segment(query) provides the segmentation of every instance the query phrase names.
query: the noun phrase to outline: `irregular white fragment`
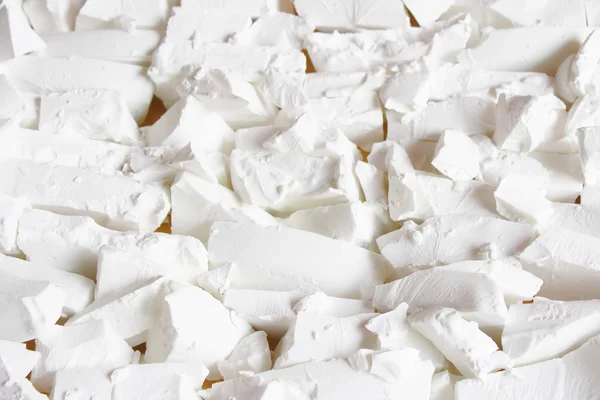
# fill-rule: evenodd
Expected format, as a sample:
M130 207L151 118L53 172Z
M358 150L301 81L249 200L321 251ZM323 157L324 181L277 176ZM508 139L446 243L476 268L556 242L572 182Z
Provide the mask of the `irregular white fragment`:
M540 236L518 256L526 270L541 278L544 282L539 295L556 300L584 300L598 298L599 291L597 283L600 279L600 239L560 228L545 230Z
M388 205L387 184L386 175L384 171L380 170L376 167L362 161L357 161L354 172L358 179L367 203L376 204L380 204L384 206Z
M431 389L430 400L454 400L454 387L458 377L454 375L452 375L447 371L442 371L444 372L439 372L433 375L431 385Z
M272 12L261 16L250 26L243 30L237 31L233 38L234 43L277 47L283 49L294 49L301 50L303 47L303 42L305 37L314 31L315 26L308 20L286 12Z
M82 31L120 27L130 28L154 29L159 30L163 29L169 14L171 7L176 3L172 0L107 0L86 0L76 19L75 30Z
M29 203L24 199L0 194L0 253L8 255L18 255L21 253L17 246L16 239L17 241L18 222L21 217L30 207Z
M511 174L504 178L494 193L498 213L509 220L517 222L536 224L544 224L552 213L552 203L546 197L546 193L544 189L539 187L538 183L522 175Z
M499 16L495 18L504 18L514 26L560 26L574 28L586 27L586 16L584 2L577 0L544 0L534 6L524 4L516 0L499 0L487 5L488 13L494 12Z
M86 0L23 0L23 10L27 16L30 23L36 32L43 35L58 32L65 32L72 31L75 26L75 22L77 14Z
M482 377L487 374L511 366L509 357L503 352L498 350L496 343L488 336L479 329L477 323L467 321L461 317L457 311L451 308L435 307L414 313L408 318L411 326L432 342L457 369L466 377Z
M169 165L179 171L187 171L211 183L217 183L227 188L232 189L229 171L229 157L220 152L205 153L201 141L197 143L194 141L185 147L172 158L169 161Z
M69 369L59 370L55 372L50 395L50 400L85 400L96 396L100 399L110 399L113 387L109 376L109 372L99 369L85 368L79 369Z
M452 6L456 3L456 0L403 0L404 4L414 17L420 26L426 27L431 25L435 22Z
M252 327L234 312L229 310L207 292L197 287L189 286L176 291L164 297L161 311L155 310L155 316L158 320L150 326L145 357L145 362L151 363L164 362L199 362L205 365L209 370L208 379L217 379L221 376L216 363L228 357L240 340L254 332ZM191 316L188 312L191 306L195 311ZM207 324L211 325L211 329L206 329Z
M93 320L84 323L65 326L55 326L41 337L36 340L36 350L41 353L40 360L33 369L31 379L36 388L46 392L50 391L55 373L67 369L84 369L88 368L99 369L107 373L113 369L132 363L134 352L120 336L106 321L98 320Z
M30 381L23 376L19 376L14 373L4 357L0 355L0 397L9 400L15 399L22 400L47 400L47 396L40 393L34 388Z
M600 126L591 126L578 129L576 133L579 145L579 151L582 170L586 184L594 185L600 183Z
M30 261L81 274L95 280L99 249L103 246L108 245L130 252L141 254L157 263L169 266L169 268L187 270L196 268L199 274L208 269L206 251L200 240L186 236L170 235L162 233L128 233L109 230L98 225L90 218L86 217L65 216L41 210L28 211L20 220L17 241L19 247Z
M37 338L51 328L61 315L61 311L64 305L65 295L61 289L48 281L23 279L4 271L0 271L0 340L8 340L18 342L22 342Z
M24 95L18 91L7 77L0 72L0 131L8 130L19 123L21 123L26 107L26 100Z
M30 372L40 357L40 353L26 349L26 343L21 343L10 341L0 340L0 359L3 363L4 369L14 378L25 378Z
M121 92L125 98L128 108L137 123L144 122L153 94L153 88L152 81L147 77L145 68L138 66L102 60L86 59L44 59L32 56L23 56L5 64L5 72L18 89L37 94L45 94L50 87L53 92L65 92L70 90L99 89L115 90Z
M374 285L382 283L387 277L387 263L380 255L351 244L324 237L313 233L288 228L274 227L263 227L255 224L245 223L214 222L208 244L210 262L215 266L220 266L233 263L242 271L253 271L254 281L268 283L270 271L287 276L303 278L311 281L329 295L352 298L367 298Z
M329 296L324 293L319 291L311 294L303 298L295 304L294 311L330 316L341 318L360 314L373 313L374 309L370 301L365 300L342 298Z
M578 51L575 55L570 65L570 70L571 74L569 84L577 97L588 94L594 96L599 95L600 83L596 77L596 73L600 59L600 52L597 51L600 44L600 34L594 30L589 35L583 43Z
M528 246L534 238L534 231L531 226L494 218L478 217L473 217L466 215L450 215L441 217L427 219L423 224L418 225L410 221L405 223L401 229L378 238L377 242L382 254L388 259L395 269L402 269L410 266L447 264L460 261L480 259L502 259L516 255Z
M464 319L477 322L484 329L488 329L503 326L507 312L502 289L498 283L490 277L484 274L437 268L414 272L406 277L386 284L376 286L373 300L375 307L382 310L392 310L405 301L409 306L409 312L432 307L450 307L456 309Z
M24 13L21 0L7 0L0 3L0 20L2 20L0 27L0 35L3 39L0 42L0 62L10 60L31 52L44 48L46 44L31 27L25 13Z
M252 334L242 339L236 346L231 353L228 358L217 363L218 370L225 380L234 379L243 376L250 376L258 373L267 371L272 369L271 354L267 340L267 333L260 331Z
M108 140L120 143L132 145L140 142L140 136L138 127L129 110L122 92L115 90L82 89L42 95L40 105L39 128L41 132L54 134L58 133L63 134L78 135L97 140Z
M183 41L193 39L196 43L225 42L232 38L234 34L248 28L252 23L249 13L243 10L232 8L214 9L198 7L194 5L189 7L173 7L172 12L167 25L165 37L165 41L174 42Z
M446 176L456 181L463 180L468 180L479 177L480 172L478 147L468 136L461 132L452 130L446 130L441 135L436 148L435 155L432 161L433 166Z
M302 80L303 76L293 76L282 73L276 70L267 70L264 75L262 82L259 84L259 88L262 93L272 104L281 109L294 109L304 107L308 101L303 89Z
M600 337L597 335L575 350L563 357L563 361L567 372L564 384L565 397L580 398L589 398L594 396L597 391L596 383L600 377L595 361L600 355Z
M600 217L600 208L596 206L589 206L574 204L554 203L552 215L543 229L553 229L560 228L595 237L600 238L600 227L596 222Z

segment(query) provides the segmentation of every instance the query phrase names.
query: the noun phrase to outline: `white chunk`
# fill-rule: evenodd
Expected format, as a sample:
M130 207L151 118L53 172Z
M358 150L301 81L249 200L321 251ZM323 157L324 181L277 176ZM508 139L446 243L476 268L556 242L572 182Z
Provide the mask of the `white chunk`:
M94 295L94 282L88 278L52 267L31 262L12 257L7 257L0 254L0 274L6 276L10 276L29 281L48 281L64 292L64 297L63 313L69 315L76 313L82 310L93 301Z
M234 43L245 44L252 44L264 46L271 46L283 49L294 49L301 50L303 47L303 42L305 37L314 31L314 24L293 14L282 12L273 12L261 16L249 27L236 33L234 37Z
M545 223L552 213L552 203L546 199L546 194L545 190L539 187L539 183L521 175L512 174L502 179L494 194L496 202L498 213L511 221L535 224L541 224Z
M30 207L28 202L22 198L17 198L0 194L0 253L10 255L17 255L21 253L16 244L17 236L18 222L20 218Z
M350 95L357 90L374 91L379 90L385 81L387 76L384 68L377 68L373 71L341 72L315 72L306 74L304 82L304 90L308 98L329 97L341 97Z
M596 222L600 217L600 208L596 206L589 206L573 204L554 203L553 208L553 214L544 228L551 229L561 228L583 234L600 238L600 226Z
M0 73L0 131L10 130L8 128L21 122L26 106L26 101L22 93L20 93L6 76Z
M217 362L223 360L229 356L241 339L253 333L252 327L234 312L229 310L209 294L200 288L190 286L165 296L162 302L162 312L156 312L158 321L151 325L148 337L145 361L150 363L163 362L199 362L205 365L209 370L209 379L217 379L221 376L217 368ZM190 307L195 310L193 314L189 314Z
M533 6L524 4L516 0L500 0L493 2L488 6L490 11L495 13L509 21L515 26L560 26L577 28L586 26L586 16L584 2L579 0L547 0L541 1Z
M587 94L595 96L600 94L600 82L596 77L596 72L600 63L600 52L597 51L600 44L600 33L593 30L583 43L578 51L575 55L572 61L570 70L571 74L569 84L577 97Z
M572 203L581 194L584 179L578 154L558 154L535 152L531 154L534 159L539 162L548 173L548 179L546 189L546 196L551 201Z
M595 395L597 388L596 383L600 377L597 367L596 361L600 354L600 336L595 336L584 344L579 348L564 356L563 361L567 372L564 385L565 397L574 396L574 398L589 398Z
M355 167L354 173L356 174L367 203L376 204L380 204L386 207L388 203L387 194L387 182L385 173L374 166L359 160Z
M96 396L100 399L110 399L113 387L108 372L100 369L69 369L59 370L55 372L50 397L51 400L87 400Z
M340 298L329 296L322 292L316 292L305 297L295 304L294 311L308 313L330 316L341 318L360 314L373 313L374 309L370 301L355 299Z
M595 126L593 127L585 127L577 130L577 137L579 145L579 151L582 169L586 185L594 185L600 183L600 127Z
M448 371L445 371L434 374L432 378L430 400L454 400L454 386L457 380L455 375L451 375Z
M86 0L77 17L75 27L76 31L84 31L120 27L131 28L154 29L161 30L164 26L169 14L171 6L176 2L169 0Z
M510 359L504 352L500 351L492 339L480 330L475 322L469 322L462 318L455 309L438 307L426 309L413 314L408 318L411 326L432 342L457 369L466 377L482 377L487 374L510 366Z
M0 25L0 35L3 39L0 42L0 62L13 59L28 53L44 48L46 44L31 27L22 6L22 0L5 0L0 6L0 19L2 22Z
M259 90L267 99L271 103L275 106L282 109L291 109L300 108L306 105L308 101L304 92L302 80L303 75L294 76L283 73L276 70L270 69L265 72L264 77L259 85Z
M598 107L600 104L600 97L585 95L576 100L569 111L567 119L567 133L570 134L575 135L580 128L589 127L600 125L600 114L598 111Z
M450 130L443 132L439 139L432 165L442 173L448 177L456 181L461 180L469 180L479 176L479 157L477 145L466 135L461 132Z
M34 366L37 362L40 356L39 352L28 350L25 343L16 343L18 342L0 340L0 358L4 365L4 369L14 378L25 378L31 371Z
M550 229L545 231L528 247L518 256L526 270L541 278L545 282L538 295L558 300L581 300L598 298L598 283L600 279L600 239L562 229Z
M440 18L450 7L456 3L456 0L403 0L403 2L420 26L430 26Z
M266 12L273 11L279 11L293 13L293 9L290 2L286 0L282 1L268 0L224 0L216 2L213 0L182 0L182 7L186 8L195 7L205 9L235 9L249 13L253 17L259 17Z
M249 13L243 10L226 8L220 9L215 9L192 6L193 7L174 7L166 28L165 41L174 42L183 41L192 39L197 43L226 42L233 37L234 34L248 28L252 23Z
M114 90L103 90L86 89L82 90L71 90L64 92L47 94L41 97L39 128L43 133L79 135L96 140L107 140L127 144L136 144L140 142L139 130L136 123L128 109L122 92Z
M359 247L312 233L294 229L275 227L262 227L256 224L215 222L208 243L210 261L215 267L234 262L241 271L253 271L255 282L268 282L271 273L309 279L329 295L352 298L368 298L373 285L383 283L387 276L387 264L381 256Z
M65 298L64 292L58 287L47 281L23 279L1 270L0 291L0 340L6 340L22 342L36 338L45 333L60 318Z
M98 320L93 320L85 323L66 326L55 326L44 335L36 340L36 348L42 355L32 372L31 379L38 390L49 392L56 372L66 369L93 368L108 372L114 369L132 363L134 352L127 344L111 327L106 321Z
M225 380L233 379L243 376L249 376L272 369L271 355L266 333L260 331L252 334L242 339L236 346L228 358L223 361L217 363L218 370Z
M174 105L156 122L144 131L144 136L148 145L178 148L182 148L192 142L196 148L203 149L206 153L217 152L229 154L234 146L234 132L223 120L219 115L206 109L192 95L182 99Z
M377 242L382 254L386 257L397 270L413 265L437 265L476 259L501 259L516 255L521 251L533 240L534 232L531 226L494 218L474 217L459 215L450 215L442 217L427 219L423 224L418 225L413 222L406 222L401 229L378 238Z
M194 141L177 153L177 155L169 161L169 165L177 169L177 171L186 171L191 173L210 183L217 183L227 188L232 189L229 171L229 157L219 152L205 153L200 141L196 142Z
M102 246L109 245L132 253L141 254L157 263L167 265L171 268L184 270L197 269L199 274L207 270L207 261L206 250L199 240L186 236L170 235L162 233L126 233L109 230L98 225L91 219L87 217L64 216L40 210L34 210L26 213L19 221L18 245L30 261L81 274L89 278L95 279L99 251Z
M75 26L75 22L77 14L86 0L23 0L23 10L27 16L30 23L34 29L39 34L47 34L51 33L72 31Z
M21 400L47 400L47 396L40 393L35 389L29 380L25 379L25 377L18 376L14 374L7 362L1 355L0 357L0 398L10 400L16 399Z
M429 270L415 272L404 278L376 287L373 301L376 308L383 310L392 310L405 301L409 306L409 312L432 307L451 307L457 310L465 319L476 322L484 329L499 327L503 326L507 312L502 289L493 279L484 274L434 268Z

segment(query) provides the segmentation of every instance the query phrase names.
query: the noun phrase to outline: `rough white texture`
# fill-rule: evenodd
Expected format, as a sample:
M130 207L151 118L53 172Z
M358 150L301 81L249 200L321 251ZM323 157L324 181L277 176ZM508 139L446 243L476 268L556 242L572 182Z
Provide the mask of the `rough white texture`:
M6 359L2 356L0 356L0 397L4 399L11 400L15 399L20 400L47 400L47 396L40 393L34 388L30 381L23 376L17 375L11 368Z
M39 359L40 353L26 349L26 344L10 341L0 340L0 360L2 360L4 369L8 372L8 374L14 378L25 378L30 372Z
M438 142L434 158L432 161L433 166L446 176L456 181L463 180L469 180L478 177L480 173L478 147L468 136L459 131L447 130L442 133Z
M0 5L0 34L1 39L0 44L0 62L2 62L13 59L25 54L44 48L46 44L31 27L22 6L22 0L5 0Z
M133 29L137 28L148 29L155 29L159 30L163 29L169 14L171 6L176 2L171 0L86 0L76 19L75 30L82 31L111 28L118 28Z
M127 233L109 230L98 225L89 217L64 216L41 210L28 211L20 220L17 241L19 247L32 262L80 274L92 279L96 279L97 253L103 245L113 246L125 251L138 252L157 263L184 270L197 269L199 273L207 270L207 261L206 250L199 240L186 236L170 235L162 233Z
M154 311L157 321L152 325L148 335L147 350L144 361L149 363L166 362L199 362L205 365L209 370L208 379L219 379L221 375L217 368L217 362L221 361L229 356L240 340L254 332L251 326L234 312L229 310L207 292L197 287L188 286L165 296L159 309ZM190 307L195 310L193 314L189 314Z
M376 287L373 301L376 308L383 310L392 310L405 301L409 306L409 312L432 307L451 307L457 310L465 319L476 322L484 329L504 326L507 310L504 300L502 288L495 280L484 274L434 268L429 270L415 272L404 278Z
M8 257L0 254L0 273L4 276L10 276L29 281L47 281L64 292L63 314L71 315L82 310L93 301L95 283L91 280L82 276L45 265L35 263L12 257Z
M457 369L466 377L482 377L487 374L511 366L509 358L504 352L500 351L492 339L480 330L475 322L469 322L462 318L457 311L451 308L436 307L438 308L429 308L411 315L409 319L411 326L432 342Z
M278 369L258 374L250 378L241 378L216 384L209 390L202 393L203 398L210 400L229 398L249 399L252 393L275 381L288 385L296 396L283 398L310 398L314 400L342 399L351 400L362 400L368 398L387 400L395 399L409 392L414 400L428 400L431 378L434 369L431 363L420 359L417 351L412 349L383 352L361 351L347 359L339 359L322 362L315 361L284 369Z
M261 16L249 27L236 33L233 38L235 43L246 44L252 44L266 46L272 46L284 49L294 49L301 50L303 47L303 41L306 36L314 31L315 27L310 21L289 13L281 12L272 12Z
M79 135L92 139L101 140L108 140L125 144L137 144L140 140L139 129L128 108L122 93L116 90L105 90L85 89L83 90L73 90L45 95L41 96L39 127L40 131L53 134L58 133L62 134Z
M8 255L18 255L21 253L16 244L18 224L20 218L30 207L29 203L24 199L5 195L0 195L0 253Z
M387 263L380 255L351 244L324 237L313 233L288 228L266 227L248 223L215 222L213 225L208 245L210 262L216 267L233 263L241 270L252 271L254 281L268 283L271 275L280 275L309 280L329 295L352 298L368 298L374 285L382 283L387 277Z
M427 219L423 224L418 225L410 221L406 222L401 229L378 238L377 242L381 252L396 270L411 266L447 264L460 261L479 259L500 259L513 256L522 251L534 239L534 229L529 225L516 223L495 218L473 217L462 215L451 215L442 217Z
M579 151L582 169L586 185L594 185L600 183L600 126L595 126L593 127L586 127L578 129L576 133L579 145Z
M586 39L572 60L570 66L570 77L569 84L574 93L577 97L582 96L587 94L595 96L600 94L600 82L597 77L596 73L600 59L600 52L597 50L600 45L600 34L594 29Z
M54 326L45 334L36 340L36 350L41 353L40 360L33 369L31 379L35 386L40 390L50 392L54 374L58 371L66 369L89 368L100 369L107 373L113 369L132 363L134 352L127 344L111 327L106 321L98 320L93 320L85 323L66 326Z
M77 14L86 0L23 0L23 10L27 16L30 24L38 34L44 35L59 32L64 32L73 31Z
M110 379L109 372L100 369L86 368L80 369L68 369L56 371L54 377L52 388L50 395L50 400L86 400L96 396L100 399L110 399L113 387Z
M386 209L380 205L364 203L344 203L336 205L321 207L298 211L282 221L282 225L292 228L304 230L320 234L335 239L352 243L372 251L377 251L376 238L393 230L395 226L390 219Z
M552 213L552 202L546 199L546 194L545 190L537 186L539 183L531 180L530 178L522 175L512 174L502 179L494 194L496 201L496 206L499 214L512 221L526 223L537 224L541 224L545 223Z
M600 218L600 208L596 206L591 206L557 203L553 205L553 211L552 216L549 220L544 229L562 228L579 233L600 238L600 227L597 222Z
M175 42L193 39L196 43L225 42L232 38L234 34L248 28L252 23L249 13L243 10L226 8L220 9L213 9L193 6L191 7L174 7L166 28L165 41Z
M219 152L205 153L199 140L197 144L194 140L191 144L183 148L174 158L170 160L170 165L180 171L187 171L211 183L217 183L226 188L232 189L229 171L229 157Z
M58 287L45 280L36 280L22 279L1 269L0 274L0 340L8 340L18 342L22 342L34 339L45 333L60 318L66 294Z
M272 368L271 355L267 338L267 333L260 331L252 334L244 338L238 343L229 356L224 360L217 363L218 370L225 380L233 379L243 376L250 376L258 373L267 371Z
M598 283L600 279L600 239L563 229L548 229L518 256L525 269L542 279L544 283L539 293L542 296L558 300L584 300L598 298Z

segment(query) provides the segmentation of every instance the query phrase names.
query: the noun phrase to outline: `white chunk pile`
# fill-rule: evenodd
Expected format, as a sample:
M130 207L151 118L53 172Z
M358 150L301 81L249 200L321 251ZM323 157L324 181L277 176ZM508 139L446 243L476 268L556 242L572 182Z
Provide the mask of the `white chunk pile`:
M600 30L599 0L0 0L0 400L600 400Z

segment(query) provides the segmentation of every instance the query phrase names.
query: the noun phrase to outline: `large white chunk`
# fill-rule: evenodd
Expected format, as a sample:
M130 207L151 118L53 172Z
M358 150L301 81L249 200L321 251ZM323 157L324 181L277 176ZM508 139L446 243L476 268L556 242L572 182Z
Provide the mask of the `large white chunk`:
M217 368L217 362L223 360L229 356L241 339L253 333L252 327L234 312L229 310L209 293L199 288L190 286L181 289L164 297L161 311L155 310L155 316L159 320L151 326L148 337L145 361L150 363L163 362L201 362L210 370L209 379L217 379L221 376ZM194 310L193 315L189 313L190 308Z
M101 369L85 368L80 369L69 369L59 370L55 372L50 395L50 400L86 400L96 396L100 399L110 399L113 387L109 376L109 372Z
M227 359L217 363L218 370L225 380L233 379L243 376L249 376L258 373L270 370L272 368L271 355L266 333L261 331L252 334L242 339L235 347L230 355Z
M176 3L172 0L86 0L78 15L76 20L75 29L85 31L90 30L111 28L128 27L147 29L154 29L161 30L164 26L169 14L171 6Z
M63 313L70 315L82 310L93 301L94 295L94 282L83 276L47 266L27 261L12 257L7 257L0 254L0 274L4 276L11 276L30 281L47 281L59 288L64 292L64 297Z
M270 279L270 273L310 280L329 295L352 298L368 298L373 286L382 283L387 277L387 264L381 256L357 246L312 233L289 228L271 227L263 227L255 224L245 223L215 222L213 226L208 245L210 262L217 267L232 263L242 271L252 271L254 281L268 283Z
M18 248L16 243L17 237L18 222L20 218L30 207L28 202L24 199L0 194L0 253L10 255L16 255L20 254L20 250Z
M24 56L7 63L5 67L6 74L17 88L36 94L45 94L50 87L53 92L62 92L81 89L106 89L117 90L123 94L128 108L135 120L140 124L145 119L153 94L153 86L151 80L147 77L145 68L138 66L102 60L86 59L43 59L31 56Z
M18 245L28 259L41 265L46 264L53 267L80 274L92 279L96 278L97 254L102 246L109 245L126 251L140 253L157 263L184 270L197 269L199 273L207 270L207 261L206 250L199 240L186 236L170 235L162 233L127 233L109 230L98 225L89 217L64 216L41 210L33 210L26 213L19 221Z
M234 34L248 28L252 23L249 13L243 10L223 8L224 9L212 9L193 6L191 7L174 7L166 28L165 41L177 42L192 39L197 43L224 42L232 38Z
M384 171L380 170L376 167L362 161L358 161L355 167L354 173L355 173L359 182L367 203L376 204L380 204L384 206L388 205L387 184L386 175Z
M92 139L113 141L126 144L137 144L140 140L139 129L128 108L122 93L115 90L105 90L85 89L83 90L71 90L64 92L43 95L40 104L40 114L39 127L40 131L53 134L55 133L79 135Z
M525 269L542 279L544 283L539 294L555 300L581 300L598 298L599 291L598 286L600 279L600 239L563 229L550 229L545 231L528 247L518 256Z
M2 356L0 356L0 398L10 400L16 399L21 400L47 400L47 396L40 393L34 388L30 381L23 376L20 376L15 373L8 364L6 359Z
M2 39L0 42L0 62L10 60L33 51L41 49L45 47L45 43L31 27L22 6L22 0L5 0L0 5L0 36Z
M389 260L395 269L400 269L414 265L437 265L476 259L501 259L516 255L526 247L533 240L534 231L531 226L494 218L476 217L457 215L451 215L442 217L427 219L423 224L419 225L409 221L401 229L378 238L377 242L382 254Z
M594 185L600 183L600 126L596 126L592 127L585 127L577 130L577 137L579 145L579 150L582 169L584 176L586 185Z
M461 180L469 180L478 177L480 173L479 168L479 157L477 145L466 135L461 132L451 130L447 130L442 133L438 142L434 158L432 161L433 166L446 176L456 181Z
M552 203L546 199L546 194L545 190L539 187L539 183L521 175L512 174L502 179L494 194L496 201L496 206L499 214L512 221L519 222L537 224L535 223L543 224L549 218L552 213Z
M0 340L6 340L22 342L36 338L43 334L59 319L66 295L61 289L47 281L23 279L1 270L0 289Z
M376 287L373 301L376 308L384 310L392 310L405 301L409 306L409 312L432 307L450 307L456 309L466 320L478 322L483 329L495 328L503 326L507 312L502 289L494 280L485 274L433 268L429 270L415 272L404 278Z
M273 12L261 16L249 27L236 34L233 42L243 44L252 44L266 46L272 46L284 49L293 49L302 50L304 38L315 29L314 24L293 14L281 12Z
M481 331L475 322L469 322L462 318L457 311L451 308L436 307L427 309L413 314L408 318L411 326L432 342L457 369L466 377L482 377L487 374L510 366L509 358L504 352L498 351L498 347L491 338Z
M562 228L579 233L600 238L600 227L596 222L600 217L600 208L596 206L589 206L574 204L570 204L554 203L552 215L545 227L547 229Z
M107 322L100 320L93 320L85 323L66 326L55 326L44 335L36 340L36 348L41 354L40 360L33 369L31 379L38 390L49 392L51 387L54 374L58 371L66 369L89 368L96 368L108 372L114 369L132 363L134 352L127 344L110 326Z
M40 357L39 353L34 351L28 350L25 343L21 343L10 341L0 340L0 359L4 363L4 367L13 378L25 378L30 372Z

